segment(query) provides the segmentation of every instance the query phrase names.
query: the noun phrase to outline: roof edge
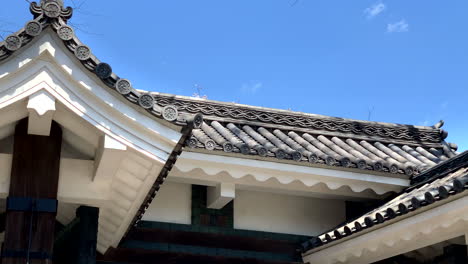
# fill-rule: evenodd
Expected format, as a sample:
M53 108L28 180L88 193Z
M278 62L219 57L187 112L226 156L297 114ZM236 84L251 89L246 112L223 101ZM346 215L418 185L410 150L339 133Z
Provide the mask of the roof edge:
M447 174L459 169L463 166L468 165L468 150L455 156L450 159L440 163L426 171L412 177L411 180L411 186L406 189L407 192L440 178Z
M40 4L31 1L30 10L33 15L34 19L26 23L25 26L16 32L6 37L4 41L0 43L0 62L5 60L12 56L17 51L31 43L35 38L39 36L48 28L52 29L65 46L86 69L96 75L102 82L106 86L116 91L129 101L156 117L180 126L186 126L193 122L195 128L200 127L203 122L203 115L195 113L180 113L176 107L172 105L167 105L161 108L155 101L155 99L151 93L147 92L142 93L134 89L130 81L126 79L121 78L113 72L110 65L101 61L93 55L90 48L82 43L76 36L73 28L67 25L67 21L72 17L73 11L71 7L64 8L62 1L56 0L41 0Z
M370 229L372 230L376 227L399 218L405 218L407 213L419 211L427 206L437 206L439 201L444 202L448 198L452 198L468 189L468 174L464 174L458 179L454 179L451 184L447 184L432 191L425 192L422 198L414 196L410 199L410 205L406 205L402 203L397 204L398 212L392 209L387 210L385 214L378 211L380 207L375 208L365 213L351 221L347 222L319 235L304 243L301 249L304 253L309 251L318 249L322 247L349 237ZM424 172L422 176L426 175L426 180L418 183L407 188L393 198L393 199L410 192L417 188L422 187L446 176L468 165L468 151L466 151ZM364 218L364 222L359 222L358 220ZM349 227L354 224L353 228Z

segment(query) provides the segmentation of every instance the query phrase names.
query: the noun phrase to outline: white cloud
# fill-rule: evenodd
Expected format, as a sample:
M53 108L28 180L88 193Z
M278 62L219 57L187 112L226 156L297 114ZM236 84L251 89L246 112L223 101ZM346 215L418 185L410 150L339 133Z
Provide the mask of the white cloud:
M403 19L399 21L394 23L389 23L387 26L387 32L392 33L408 32L409 30L409 24L405 21L407 20Z
M250 82L242 84L241 91L242 89L242 92L253 95L255 94L262 88L263 84L262 82L256 81L250 81Z
M372 6L365 9L364 12L369 20L375 17L385 11L386 7L386 5L385 4L381 2L378 2L372 5Z

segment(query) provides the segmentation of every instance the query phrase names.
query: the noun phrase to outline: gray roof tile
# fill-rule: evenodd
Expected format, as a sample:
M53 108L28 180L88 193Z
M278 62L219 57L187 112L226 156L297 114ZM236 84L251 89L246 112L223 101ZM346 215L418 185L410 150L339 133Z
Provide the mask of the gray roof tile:
M41 4L46 0L42 0L40 4L33 2L30 3L30 11L33 15L34 19L30 21L22 28L16 32L6 37L5 40L0 42L0 63L4 61L29 44L49 27L63 43L66 48L86 69L96 75L102 82L106 86L119 93L126 99L158 119L162 119L180 126L197 126L203 119L201 115L193 116L197 113L185 113L181 116L175 107L169 105L160 108L155 102L153 95L149 92L134 89L130 81L122 78L116 75L109 64L100 61L92 52L90 48L82 43L75 34L74 29L67 24L68 20L73 16L73 10L70 6L65 8L61 0L50 0L48 4L53 6L57 9L53 12L47 9L47 5Z
M395 173L403 173L409 175L417 174L456 154L455 146L445 142L446 132L441 129L442 122L432 127L426 127L374 122L346 119L272 109L179 96L157 93L152 93L159 107L174 106L181 114L203 114L204 120L201 130L216 143L216 147L209 150L231 152L244 154L246 158L257 158L254 156L274 157L280 160L288 159L299 162L305 162ZM203 143L207 140L200 134L194 131L193 136L199 144L189 144L193 151L205 147Z
M419 209L425 206L436 203L453 195L458 194L468 189L468 151L467 151L451 159L437 165L431 169L426 171L417 177L413 177L413 185L409 187L389 201L382 205L362 215L356 219L318 236L303 244L302 250L306 251L357 233L369 228Z
M68 27L66 23L72 14L71 8L61 9L60 18L48 18L41 6L31 3L31 10L34 15L34 22L41 23L43 28L50 27L64 40L64 45L73 53L79 46L91 54L85 58L78 57L86 68L99 76L105 85L116 90L132 103L139 104L152 115L183 126L194 124L195 129L187 142L188 146L194 149L204 148L215 153L219 151L241 153L249 157L259 156L293 160L299 162L306 162L371 170L381 170L385 172L413 174L424 170L448 158L455 156L456 145L444 142L448 132L441 129L443 121L432 127L405 125L355 120L236 104L142 91L133 89L130 82L117 76L107 64L101 62L72 34L70 39L57 30L62 27ZM17 49L23 47L33 39L35 35L27 34L27 28L16 32L22 41ZM14 51L8 49L9 42L0 42L0 61L11 55ZM96 68L102 68L106 72L102 72ZM146 100L139 100L144 96Z
M249 126L232 122L210 121L206 120L200 129L195 129L192 134L197 143L188 145L194 150L202 148L215 151L236 152L244 154L248 158L253 158L257 155L264 157L275 157L279 159L288 159L300 162L307 162L354 168L365 170L373 170L394 173L403 173L410 176L421 172L447 159L443 153L442 143L438 149L421 146L411 147L407 145L377 142L370 142L353 138L348 135L344 137L317 135L312 131L316 135L294 131L283 130L260 126ZM233 147L225 148L228 143Z

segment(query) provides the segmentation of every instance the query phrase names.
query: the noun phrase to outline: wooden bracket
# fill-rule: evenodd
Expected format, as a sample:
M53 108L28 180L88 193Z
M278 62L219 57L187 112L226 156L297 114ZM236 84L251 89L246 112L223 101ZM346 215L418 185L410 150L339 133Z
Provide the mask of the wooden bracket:
M44 90L42 90L30 96L28 101L27 108L29 112L28 127L28 134L32 135L49 136L53 117L56 109L55 104L55 98Z
M110 180L115 174L119 166L115 166L120 163L123 158L126 154L127 147L116 140L106 135L100 138L99 147L96 157L94 181Z
M219 184L215 187L208 187L207 194L207 207L213 209L221 209L235 198L235 184L233 183L222 183L220 184Z

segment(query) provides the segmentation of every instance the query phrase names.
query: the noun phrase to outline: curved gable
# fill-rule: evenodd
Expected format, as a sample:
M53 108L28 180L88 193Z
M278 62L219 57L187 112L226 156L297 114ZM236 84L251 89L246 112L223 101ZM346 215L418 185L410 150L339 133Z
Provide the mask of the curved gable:
M21 120L28 118L28 133L46 136L50 130L50 124L55 121L64 129L63 140L76 149L85 149L86 154L72 158L61 156L58 197L60 208L83 204L100 208L98 250L103 254L110 246L117 246L129 227L137 221L155 195L173 165L193 127L203 119L200 115L179 114L176 109L169 107L162 108L154 104L152 95L139 93L130 86L126 90L114 88L120 79L108 67L108 76L103 75L102 67L107 67L91 54L85 59L83 55L82 45L73 34L65 38L63 29L68 29L66 22L71 16L71 9L49 10L50 4L57 5L53 0L41 5L31 3L31 10L35 18L15 34L8 37L0 46L0 140L11 136L17 123ZM0 196L8 197L12 154L3 152L0 156L0 163L5 165L0 168ZM59 210L58 220L73 219L74 211Z

